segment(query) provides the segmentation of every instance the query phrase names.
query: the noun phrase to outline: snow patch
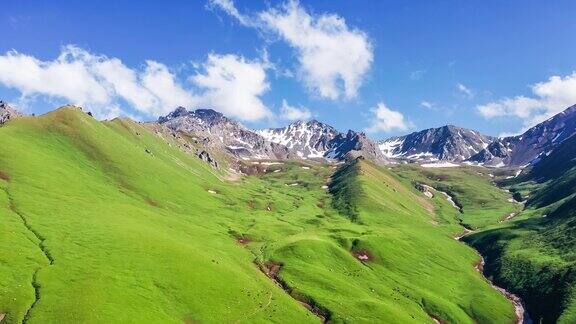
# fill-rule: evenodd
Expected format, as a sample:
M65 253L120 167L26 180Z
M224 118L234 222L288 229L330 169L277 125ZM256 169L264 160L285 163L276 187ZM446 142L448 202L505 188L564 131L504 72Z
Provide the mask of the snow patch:
M379 144L378 147L382 153L385 157L392 158L397 157L401 155L401 153L395 153L396 149L400 147L404 142L404 140L402 139L390 139L392 140L387 140Z
M421 164L422 167L427 168L440 168L457 167L461 165L449 162L440 162L438 163L429 163Z

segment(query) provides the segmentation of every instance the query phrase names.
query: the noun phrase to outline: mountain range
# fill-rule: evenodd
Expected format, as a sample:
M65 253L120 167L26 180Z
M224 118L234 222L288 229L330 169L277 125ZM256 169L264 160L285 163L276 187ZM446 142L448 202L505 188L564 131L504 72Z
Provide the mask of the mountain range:
M404 136L391 138L378 143L379 147L386 156L390 158L429 161L439 161L461 162L465 161L488 146L495 139L472 130L462 128L451 125L447 125L442 127L427 129Z
M403 162L412 163L460 163L481 165L493 167L522 167L535 163L548 154L557 146L576 133L576 104L543 122L527 130L521 135L498 138L482 134L477 131L450 125L414 132L404 136L394 137L376 142L367 137L365 133L349 130L344 133L329 125L316 120L304 121L296 121L284 127L252 130L212 109L200 109L189 111L181 106L152 124L161 125L175 134L187 134L201 149L196 153L203 158L212 160L211 155L224 154L232 159L241 160L327 159L338 160L361 156L382 164ZM4 102L0 102L0 124L21 114Z
M391 138L378 143L384 155L391 158L419 161L439 161L467 163L496 167L508 166L515 167L522 167L538 161L542 156L549 154L552 149L576 133L576 104L543 122L527 130L521 135L498 138L484 135L476 131L457 127L451 125L415 132L405 136Z
M190 112L181 106L169 114L158 119L157 123L166 127L175 132L181 132L191 135L208 150L216 150L243 160L254 159L270 159L279 160L291 158L310 159L330 159L343 160L348 157L354 157L361 156L379 162L385 162L385 158L375 143L363 133L350 130L345 133L340 133L333 127L315 120L307 121L298 121L283 128L252 130L214 110L208 109L198 109Z
M244 159L285 159L289 158L312 159L328 159L343 160L347 158L360 156L380 163L399 162L434 163L443 162L473 164L494 167L522 167L534 163L576 132L576 106L572 106L562 112L516 136L503 137L499 138L482 134L477 131L450 125L418 131L404 136L395 137L376 142L367 137L364 133L351 130L343 133L331 126L316 120L294 122L284 127L255 130L248 129L239 123L211 109L201 109L189 111L181 107L166 116L159 118L157 122L174 131L194 134L208 150L223 150L234 157Z

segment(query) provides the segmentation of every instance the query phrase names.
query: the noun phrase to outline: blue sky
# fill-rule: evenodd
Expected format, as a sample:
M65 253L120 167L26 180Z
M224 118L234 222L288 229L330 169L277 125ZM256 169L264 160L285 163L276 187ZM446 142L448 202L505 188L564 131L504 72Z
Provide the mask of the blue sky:
M82 105L102 118L124 115L148 121L182 104L191 108L212 107L240 120L249 127L280 126L295 118L316 118L340 129L367 130L373 138L383 138L425 128L451 124L476 129L491 136L518 132L576 102L576 1L351 1L337 0L315 1L244 1L240 0L182 1L23 1L3 0L0 22L0 97L28 112L42 113L69 102Z

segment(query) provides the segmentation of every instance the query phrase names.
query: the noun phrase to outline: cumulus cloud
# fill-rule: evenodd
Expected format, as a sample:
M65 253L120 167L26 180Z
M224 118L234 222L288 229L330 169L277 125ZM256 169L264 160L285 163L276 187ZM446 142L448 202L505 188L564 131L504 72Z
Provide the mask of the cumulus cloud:
M511 98L504 98L497 101L477 106L478 112L486 118L507 117L515 117L523 120L525 128L532 126L546 119L572 105L576 104L576 71L571 74L566 76L552 76L546 81L535 84L531 86L532 96L518 96Z
M408 129L411 127L411 123L407 121L402 113L393 110L387 107L384 103L379 102L376 107L371 110L373 114L371 125L367 128L365 130L370 133L373 133L382 131L387 132L395 130L403 131Z
M13 51L0 56L0 85L18 90L21 94L20 102L29 102L28 98L43 98L46 102L63 101L84 107L91 111L99 118L108 118L121 115L125 116L155 118L160 115L164 115L181 105L192 109L200 106L209 107L243 120L257 120L272 114L259 97L270 88L266 80L267 62L263 61L249 61L240 56L211 54L204 63L199 65L200 72L188 77L196 88L186 87L179 81L179 77L165 65L156 61L148 60L138 68L132 68L125 65L120 59L92 53L76 46L70 45L64 47L56 59L49 61L42 61L32 56Z
M286 100L282 100L281 114L281 118L289 120L307 120L312 118L312 114L310 110L304 107L299 107L299 108L289 105Z
M271 116L271 112L264 104L259 97L269 90L269 85L266 79L266 66L265 62L257 61L249 61L240 56L234 55L224 55L210 54L207 60L202 66L203 71L196 75L191 77L190 80L199 87L206 90L201 96L200 103L213 108L225 114L247 120L257 120L262 118Z
M140 75L142 84L150 93L156 97L160 104L159 106L163 113L173 110L175 107L179 106L192 107L197 104L200 99L192 95L190 91L183 88L178 82L175 75L171 73L166 65L154 61L146 61L146 70Z
M117 58L105 59L99 60L85 51L86 56L81 61L85 62L90 66L95 77L101 78L109 83L108 99L114 95L112 92L123 98L132 105L140 108L144 110L153 109L157 104L157 98L151 93L143 88L139 82L139 77L137 72L127 67ZM85 104L90 102L79 102Z
M13 51L0 56L0 84L18 90L23 97L36 96L45 96L52 99L62 99L74 104L86 107L102 118L117 115L128 115L120 109L123 100L127 102L136 112L154 116L167 113L177 105L192 105L195 98L178 84L173 74L169 72L167 67L160 63L152 61L147 61L144 70L137 70L129 68L116 58L93 54L76 46L68 45L63 48L59 56L51 61L42 61L32 56Z
M83 61L77 59L73 48L67 46L56 60L47 62L41 61L31 56L12 51L0 56L0 82L6 86L17 89L25 95L44 94L52 96L63 97L78 103L92 102L104 105L110 101L109 92L96 78Z
M457 90L463 94L468 98L473 98L474 96L474 92L470 89L464 85L460 83L459 82L456 86Z
M273 8L263 11L252 17L240 14L231 0L212 0L210 4L217 6L238 20L241 24L258 28L264 31L276 34L296 51L299 63L298 75L308 89L322 98L334 100L342 98L350 99L355 97L373 61L373 52L372 45L365 33L357 29L351 28L347 25L345 19L335 14L325 14L315 15L308 12L295 0L290 0L277 8Z

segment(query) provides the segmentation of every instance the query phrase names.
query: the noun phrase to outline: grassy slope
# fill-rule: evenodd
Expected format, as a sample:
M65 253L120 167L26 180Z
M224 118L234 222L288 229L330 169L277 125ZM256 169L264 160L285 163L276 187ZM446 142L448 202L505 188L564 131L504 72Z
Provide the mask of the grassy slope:
M492 289L473 268L478 254L450 237L458 230L455 211L441 195L429 200L402 179L362 161L352 172L335 178L331 186L335 199L322 187L333 170L327 166L291 163L269 166L266 174L232 183L198 159L182 153L138 123L119 120L102 124L74 109L65 108L38 118L20 119L0 128L0 248L11 253L0 254L0 284L0 313L7 313L9 323L19 323L33 304L27 318L30 322L204 322L267 321L318 322L318 318L295 300L305 300L335 321L419 323L432 321L431 316L452 323L503 323L513 321L512 305ZM266 277L253 262L282 264L278 277L290 294ZM375 259L362 263L353 255L356 251L370 254ZM241 237L250 243L240 245L236 240ZM39 298L35 304L35 290Z
M550 155L544 159L525 175L520 178L508 183L512 189L529 196L525 209L518 217L516 221L489 228L470 237L469 241L480 250L489 255L487 269L499 282L522 295L529 307L532 316L537 320L541 319L548 324L558 321L564 323L576 323L576 195L574 191L576 187L576 163L573 158L576 151L576 138L565 142Z
M279 226L276 220L268 218L248 223L242 228L234 231L255 239L249 248L264 260L271 260L284 265L280 275L281 279L294 289L296 294L312 300L331 312L331 319L335 321L389 322L412 323L431 322L431 316L452 323L471 323L475 320L480 323L511 322L513 317L512 306L500 294L494 291L473 268L480 257L471 249L453 239L451 235L456 227L452 224L435 225L438 217L450 218L455 215L453 208L442 196L429 200L411 187L407 187L392 174L364 162L353 166L346 166L335 174L330 190L336 195L333 204L342 214L326 205L328 197L320 188L326 175L325 170L314 170L325 175L312 174L299 168L287 168L281 173L271 173L258 180L267 183L261 188L279 188L273 192L263 192L263 197L300 206L291 212L278 209L279 216L288 226ZM354 257L353 252L368 252L374 257L373 261L362 263ZM431 212L437 204L447 215L436 216ZM282 190L290 183L300 183L288 191Z
M512 195L502 190L497 189L492 181L491 174L488 169L476 167L441 168L423 168L413 165L402 165L394 168L394 171L407 181L414 181L426 184L433 187L450 194L458 205L462 207L462 213L460 216L461 223L467 227L474 229L481 228L496 223L504 218L512 212L517 212L521 209L517 204L511 203L505 203Z
M235 321L253 313L251 320L265 320L272 311L279 316L305 321L315 318L263 276L252 264L252 256L237 245L221 227L215 218L226 219L235 216L220 202L205 190L223 185L206 165L169 147L137 124L117 121L103 125L76 111L65 109L37 118L20 120L0 129L1 165L4 172L10 175L10 181L3 184L30 225L46 239L43 243L55 261L51 266L23 236L31 234L20 229L19 239L2 236L2 243L17 246L25 243L30 260L24 263L17 254L3 261L2 276L20 276L12 282L1 281L2 291L11 291L14 286L27 291L20 296L3 293L3 298L17 298L12 305L6 305L9 322L19 322L28 306L33 302L32 278L35 268L39 269L36 278L40 293L39 301L29 314L31 322L177 322L184 320L213 321L216 312L222 321ZM270 313L256 312L265 303ZM145 152L147 147L154 155Z

